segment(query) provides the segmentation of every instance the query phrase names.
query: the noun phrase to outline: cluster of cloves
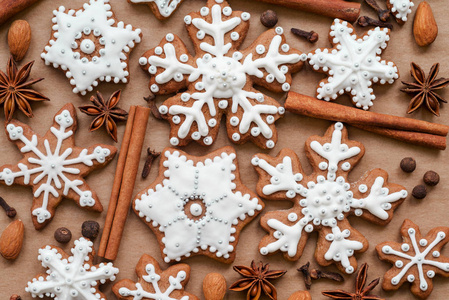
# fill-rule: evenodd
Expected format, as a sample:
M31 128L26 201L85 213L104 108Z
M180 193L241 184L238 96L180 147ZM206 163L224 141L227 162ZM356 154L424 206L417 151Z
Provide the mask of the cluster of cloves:
M298 269L297 270L302 273L307 290L311 290L310 289L312 285L312 280L327 279L339 282L343 282L344 280L343 276L341 274L334 272L329 272L323 271L318 269L310 268L310 262L307 262L306 264L302 266Z
M358 19L357 23L362 27L371 26L381 27L385 27L389 29L393 29L393 25L391 23L387 22L390 16L390 10L388 9L382 9L379 5L376 0L365 0L365 2L377 12L379 20L376 20L367 16L362 16Z

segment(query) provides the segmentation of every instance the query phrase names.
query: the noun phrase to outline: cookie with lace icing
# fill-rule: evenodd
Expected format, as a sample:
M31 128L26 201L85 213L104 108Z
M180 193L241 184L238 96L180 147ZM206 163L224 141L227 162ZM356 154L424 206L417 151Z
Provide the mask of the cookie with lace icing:
M170 17L179 6L184 0L128 0L129 3L141 4L147 4L150 8L154 14L159 20L163 20Z
M108 145L99 144L84 148L76 146L74 136L77 126L76 110L73 104L65 104L53 118L53 124L44 136L38 135L27 125L14 119L6 125L6 134L9 140L17 146L23 157L17 164L0 166L0 183L10 186L14 184L23 185L32 187L33 193L33 203L31 211L34 225L36 229L43 229L53 218L57 207L64 197L74 200L77 205L86 209L101 212L102 206L96 194L83 179L92 171L105 166L112 160L116 152L116 148Z
M197 255L205 255L225 263L232 263L235 257L235 252L240 232L244 226L257 216L264 206L263 202L241 182L239 172L235 150L228 146L201 157L193 156L173 148L167 148L162 153L158 177L152 184L137 195L133 202L133 208L136 214L149 226L156 236L165 262L179 261L186 258Z
M138 279L137 283L129 279L122 280L114 284L112 290L119 300L138 300L142 299L155 300L163 299L172 300L199 300L199 298L185 291L185 287L189 281L190 275L190 269L189 265L181 263L172 266L165 270L161 269L157 261L149 255L144 254L140 259L136 267L136 272Z
M284 114L285 110L276 100L256 90L253 86L258 85L279 93L290 90L291 74L299 70L307 56L287 45L281 26L264 32L246 49L239 52L239 48L248 32L250 16L247 12L233 11L225 0L208 0L207 5L185 17L186 28L194 45L195 55L191 55L182 40L172 33L167 34L157 47L146 52L140 59L141 66L150 76L149 89L156 95L178 93L163 103L159 108L162 117L171 123L170 142L173 146L183 146L192 141L208 146L215 141L223 115L226 115L226 124L228 136L234 143L241 144L251 141L263 148L273 148L277 140L277 134L274 123Z
M449 257L445 256L441 254L442 249L449 241L449 227L442 226L431 229L425 236L422 235L419 227L410 220L406 219L401 226L400 233L402 238L400 242L385 242L376 246L376 250L380 259L393 264L392 268L385 273L382 286L384 290L390 291L399 289L404 284L409 282L411 286L411 291L417 298L424 299L429 297L433 289L433 278L437 275L445 277L449 277Z
M399 24L403 24L407 21L409 16L412 12L412 8L414 7L414 4L412 0L386 0L386 3L388 8Z
M271 200L291 201L293 205L290 209L267 212L261 219L261 225L269 234L263 238L259 245L261 255L266 255L281 251L286 259L296 261L301 257L309 235L314 231L318 232L318 240L315 256L318 263L323 266L334 264L343 272L351 275L357 268L357 262L354 254L368 250L368 240L350 224L348 217L353 215L379 225L387 225L393 217L394 210L403 202L408 193L402 186L388 182L388 173L381 169L374 169L366 173L357 182L349 182L348 175L365 153L363 145L356 141L349 140L347 132L342 123L335 123L327 131L323 137L313 136L306 141L306 155L312 166L313 171L310 175L305 173L297 156L292 149L283 149L276 158L265 154L256 154L251 161L259 175L257 192L261 197Z
M127 83L129 79L129 57L130 53L137 43L140 43L142 35L141 30L118 20L113 13L109 0L90 0L80 9L72 9L61 6L53 11L54 16L52 20L53 23L51 37L41 56L46 65L50 65L63 71L73 87L73 92L84 95L98 85L100 81L119 83Z
M336 99L341 95L346 93L350 95L353 103L356 107L368 110L373 104L375 98L373 87L373 83L385 84L387 83L392 84L395 80L399 78L399 73L396 65L392 61L381 60L381 54L386 48L390 39L390 30L386 28L381 28L377 27L368 31L364 35L359 37L354 31L354 27L345 21L335 19L329 34L329 39L334 48L329 48L318 49L308 54L309 63L315 71L321 72L327 74L328 78L322 80L317 87L317 98L327 101L332 101Z

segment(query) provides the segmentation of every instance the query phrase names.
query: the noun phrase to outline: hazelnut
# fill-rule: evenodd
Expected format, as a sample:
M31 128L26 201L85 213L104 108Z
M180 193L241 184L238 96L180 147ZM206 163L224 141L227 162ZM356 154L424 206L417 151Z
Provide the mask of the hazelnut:
M423 179L424 183L430 186L435 186L438 184L440 180L440 176L436 172L432 171L428 171L424 174Z
M411 157L406 157L401 160L400 166L403 171L407 173L412 173L416 168L416 160Z
M72 236L71 232L68 228L62 227L60 227L55 231L54 236L55 240L59 242L64 244L69 242L71 240Z
M427 189L425 185L418 185L414 187L412 193L413 197L417 199L424 199L426 197L427 193Z
M267 10L261 15L260 19L262 24L266 27L271 28L273 27L277 24L278 20L277 13L271 10Z
M83 236L92 240L94 240L98 235L100 230L100 226L98 222L90 220L91 221L87 221L83 222L82 227L82 234Z

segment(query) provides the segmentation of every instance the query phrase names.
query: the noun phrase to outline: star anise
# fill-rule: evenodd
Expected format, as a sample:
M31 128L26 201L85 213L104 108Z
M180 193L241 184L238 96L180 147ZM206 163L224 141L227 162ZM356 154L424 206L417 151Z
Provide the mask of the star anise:
M97 91L97 97L93 96L89 99L94 105L87 105L79 107L80 111L88 115L97 117L91 122L90 131L94 131L105 125L107 131L114 141L117 142L117 127L116 122L123 121L127 120L128 113L124 110L116 107L120 99L121 93L121 89L113 93L107 101L105 101L102 94Z
M273 284L270 283L270 280L276 279L281 277L288 271L282 270L269 270L269 264L264 265L261 261L257 267L254 261L251 262L251 267L243 266L233 266L234 270L244 277L244 278L237 281L228 288L233 291L239 291L248 290L247 296L247 300L256 300L260 298L262 291L267 295L270 299L275 300L277 299L277 293L276 289Z
M368 265L366 263L362 265L357 274L355 285L355 291L353 293L341 290L325 291L322 292L323 295L333 299L348 300L386 300L377 296L367 294L371 291L379 284L380 278L374 280L365 287L367 277Z
M14 111L17 107L28 117L33 117L32 110L29 101L47 101L50 99L30 88L32 87L30 86L44 79L42 78L32 80L28 80L34 61L28 63L18 70L17 65L12 56L10 56L7 66L6 74L0 70L0 105L3 103L6 122L8 122L12 119Z
M441 78L436 79L439 72L439 63L434 64L431 69L427 78L426 77L422 69L416 64L412 62L411 65L411 74L416 82L401 82L407 87L400 90L403 92L415 94L408 108L408 114L412 113L420 107L425 105L430 112L439 117L440 104L439 102L447 103L447 101L434 91L445 88L449 83L449 79Z

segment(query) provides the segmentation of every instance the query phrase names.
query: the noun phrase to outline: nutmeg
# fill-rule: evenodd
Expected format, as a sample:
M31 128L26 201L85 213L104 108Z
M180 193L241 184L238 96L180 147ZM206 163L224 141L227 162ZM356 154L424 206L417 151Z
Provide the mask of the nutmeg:
M434 171L428 171L424 174L423 179L424 183L430 186L435 186L439 183L440 179L440 178L439 174Z
M427 189L425 185L416 185L412 191L412 196L417 199L424 199L427 195Z
M276 12L275 12L272 10L267 10L262 14L260 18L261 22L265 27L270 28L274 27L278 22L278 18Z
M416 160L411 157L406 157L401 160L400 166L403 171L407 173L412 173L416 168Z

